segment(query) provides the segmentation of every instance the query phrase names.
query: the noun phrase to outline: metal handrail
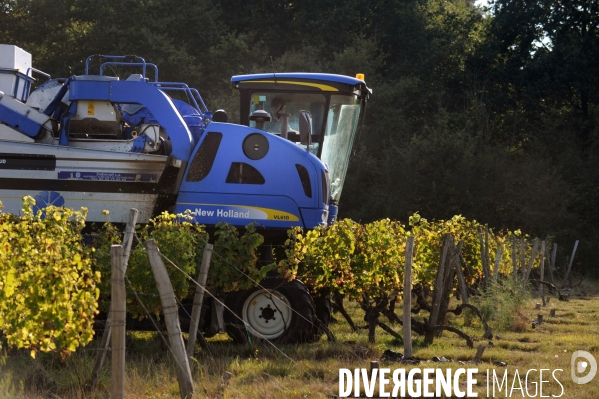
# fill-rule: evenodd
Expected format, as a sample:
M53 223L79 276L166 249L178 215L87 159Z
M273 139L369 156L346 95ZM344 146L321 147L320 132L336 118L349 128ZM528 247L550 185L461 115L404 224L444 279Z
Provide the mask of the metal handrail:
M154 69L155 75L154 81L157 82L158 80L158 68L155 64L151 63L119 62L106 62L100 65L100 76L104 75L103 74L103 70L105 66L143 66L151 67ZM144 80L145 78L145 73L143 76Z
M189 88L187 84L179 82L150 82L162 90L183 91L187 92L189 96L195 105L196 109L201 110L203 109L204 112L208 112L208 109L203 100L197 89L193 88ZM198 100L202 107L201 109L196 100Z
M117 56L115 55L108 55L94 54L96 55L91 55L86 59L85 70L85 75L89 75L89 63L92 59L96 58L103 59L110 59L123 60L127 61L122 63L125 65L133 63L135 61L141 61L142 69L142 75L145 80L146 74L146 66L147 64L145 60L141 57L134 55Z
M29 78L33 79L33 76L29 76L30 72L35 72L42 75L47 77L49 82L50 78L51 80L51 75L47 73L32 67L29 67L25 75L25 81L21 97L21 101L24 102L28 99L29 95L29 92L31 88L31 81L26 78Z

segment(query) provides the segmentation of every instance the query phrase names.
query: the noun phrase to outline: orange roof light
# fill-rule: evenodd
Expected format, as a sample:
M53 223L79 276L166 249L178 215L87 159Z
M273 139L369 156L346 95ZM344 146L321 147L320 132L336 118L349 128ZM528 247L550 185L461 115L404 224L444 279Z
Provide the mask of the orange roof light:
M356 75L356 79L363 80L364 80L364 74L360 73L359 73L357 74Z

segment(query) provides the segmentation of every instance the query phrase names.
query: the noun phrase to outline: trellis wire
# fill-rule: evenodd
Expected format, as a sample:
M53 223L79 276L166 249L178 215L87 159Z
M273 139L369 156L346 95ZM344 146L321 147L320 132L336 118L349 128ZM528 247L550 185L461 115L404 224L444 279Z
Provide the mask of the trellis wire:
M275 307L280 311L280 310L275 302L272 298L272 291L277 288L270 290L264 287L241 270L222 256L217 253L218 252L213 251L214 256L215 255L228 265L232 267L243 275L257 286L262 289L270 293L271 297L269 298ZM289 308L292 312L296 314L317 329L319 327L302 315L285 302L281 301L285 307ZM166 258L162 253L161 255L167 260L172 263L171 261ZM280 286L284 284L283 282Z
M211 296L213 299L227 310L237 319L247 327L248 327L247 323L227 306L221 301L212 293L207 289L199 285L193 278L180 268L167 257L161 253L161 256L166 260L176 269L180 272L197 286L204 290L204 292ZM318 380L304 367L286 354L279 348L273 343L265 337L265 336L254 330L254 332L268 344L281 354L291 362L296 365L303 369L310 378L316 381Z
M247 327L248 327L247 323L227 306L205 287L201 287L195 280L195 279L188 274L163 254L159 252L164 259L194 284L202 289L224 308L229 311L232 315ZM256 334L291 362L305 371L310 378L316 381L318 380L304 367L286 354L263 335L256 331L254 331ZM146 307L141 302L129 280L125 277L135 294L137 299L143 307L145 312L150 315ZM150 317L157 331L159 331L159 329L152 318ZM135 234L136 239L141 243L139 237ZM170 351L170 347L167 343L167 346ZM165 342L166 343L165 337L162 337Z

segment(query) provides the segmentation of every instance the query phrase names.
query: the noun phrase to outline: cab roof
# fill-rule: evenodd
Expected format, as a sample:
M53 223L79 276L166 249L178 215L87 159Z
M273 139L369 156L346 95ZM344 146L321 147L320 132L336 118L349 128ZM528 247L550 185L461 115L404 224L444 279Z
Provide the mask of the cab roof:
M253 84L267 83L282 84L294 82L304 82L308 81L313 82L331 83L333 86L346 85L358 89L363 92L372 93L372 90L368 88L363 80L348 76L335 74L293 72L295 73L269 73L240 75L236 75L231 78L231 81L236 87L241 88L240 83L245 87L249 87ZM322 91L328 91L324 89Z

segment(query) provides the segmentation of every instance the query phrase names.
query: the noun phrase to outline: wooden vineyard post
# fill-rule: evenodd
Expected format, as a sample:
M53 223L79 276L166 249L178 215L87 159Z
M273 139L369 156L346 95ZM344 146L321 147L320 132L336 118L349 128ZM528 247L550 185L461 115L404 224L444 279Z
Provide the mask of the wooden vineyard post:
M557 252L557 243L553 243L553 248L551 258L549 263L548 261L549 274L550 278L550 282L555 285L554 275L553 272L555 268L555 264Z
M403 327L404 349L404 358L408 358L412 357L411 321L411 300L412 278L412 261L414 241L414 236L409 236L406 245L406 255L404 275L403 309Z
M175 361L175 367L181 395L181 399L188 399L192 397L194 392L194 388L187 355L185 349L178 317L177 303L173 288L166 269L160 255L154 239L151 239L144 242L144 246L148 255L160 295L164 315L172 353Z
M106 323L98 352L96 356L94 367L92 373L90 386L92 390L95 390L99 381L101 369L104 363L109 346L111 334L111 312L109 311L107 318ZM136 208L131 208L123 240L123 252L122 256L123 260L123 271L126 271L127 267L134 235L135 231L135 227L139 212Z
M464 242L460 240L456 246L452 237L450 241L451 244L449 250L443 280L441 302L436 322L436 325L444 325L450 301L450 295L457 267L461 267L459 260L461 255L461 250ZM442 330L437 330L436 334L440 337L442 333Z
M513 281L516 282L517 280L517 239L514 235L512 238L512 252L511 257L513 270L512 273Z
M370 361L370 376L374 376L373 375L375 372L375 370L379 370L380 366L378 361Z
M562 288L565 288L566 283L567 283L571 270L576 252L579 242L579 240L576 240L573 251L571 256L566 274L562 284Z
M448 233L444 237L440 262L437 273L437 277L434 286L432 308L429 319L429 324L430 330L425 333L425 342L428 346L433 342L435 331L431 328L437 325L437 321L441 304L443 292L445 271L450 246L452 246L452 238Z
M456 260L456 272L458 279L458 287L462 301L462 303L467 304L468 304L469 298L468 291L460 260L460 255Z
M479 231L478 232L481 251L481 262L482 262L484 278L488 280L490 278L490 274L489 259L487 250L488 246L488 242L486 246L486 243L483 237L482 231L482 227L479 227Z
M488 280L491 276L490 262L489 245L489 229L487 225L485 227L485 243L484 241L485 247L484 253L485 257L485 262L487 271L487 275L486 277Z
M520 242L520 268L521 276L524 277L526 268L525 263L526 252L526 248L525 244L524 237L521 237Z
M541 253L540 274L540 280L544 282L544 276L545 272L544 268L545 258L546 245L545 241L541 241ZM544 290L544 285L539 283L539 287L538 294L542 299L543 305L545 305Z
M112 354L111 399L124 399L125 349L125 328L126 306L126 296L124 280L123 253L123 247L120 245L111 245L111 303L112 325Z
M528 282L529 276L531 272L538 250L539 244L539 239L535 237L534 241L530 261L529 259L529 264L527 268L523 279L525 283Z
M123 254L123 267L125 271L127 267L132 245L135 232L135 226L138 218L139 212L136 208L130 208L129 218L126 227L123 239L123 245L122 243L124 249Z
M482 357L483 354L486 348L486 346L484 345L479 345L479 348L478 346L477 351L473 360L474 363L478 363L481 361Z
M225 371L222 377L223 381L222 385L223 387L228 385L230 380L232 377L232 373L228 371Z
M187 346L187 354L190 359L193 355L195 350L195 345L202 307L206 283L213 249L213 245L207 243L204 248L203 256L197 281L199 286L196 286L190 324Z
M503 253L503 247L501 246L499 246L497 250L496 255L494 266L494 278L497 279L498 275L500 260L501 262L501 257Z

